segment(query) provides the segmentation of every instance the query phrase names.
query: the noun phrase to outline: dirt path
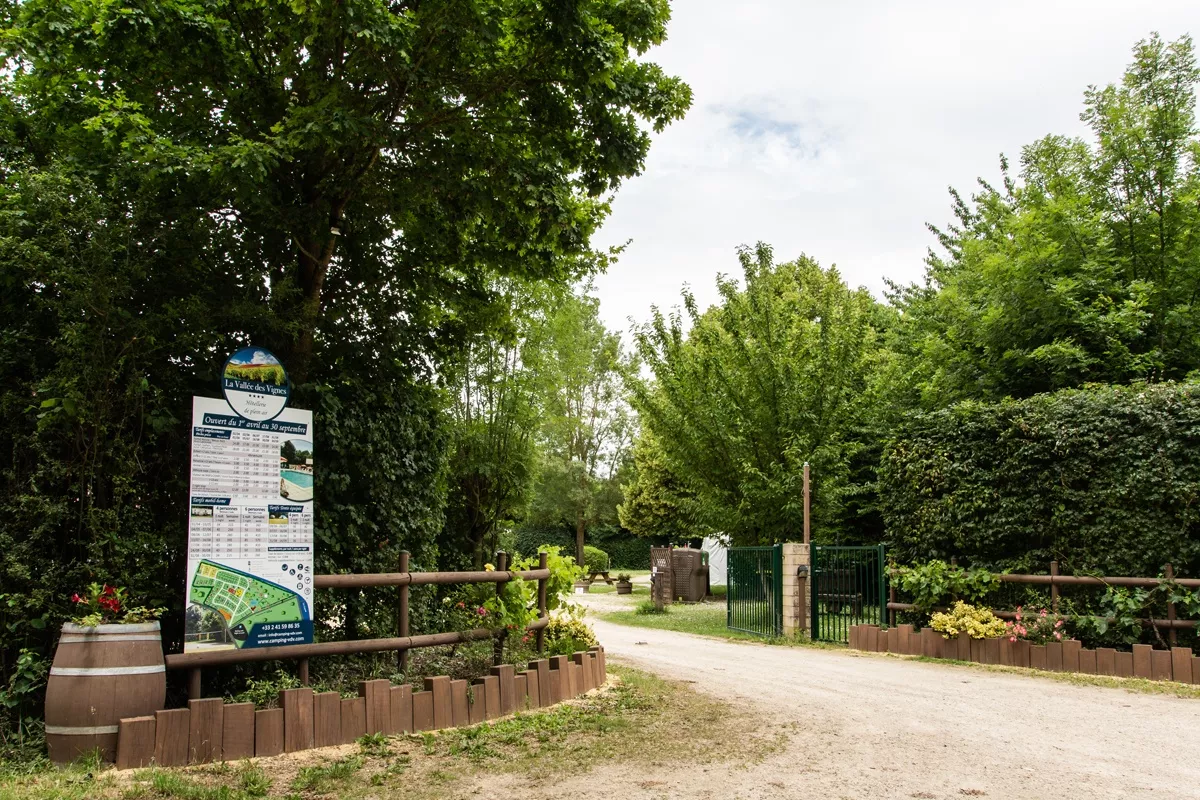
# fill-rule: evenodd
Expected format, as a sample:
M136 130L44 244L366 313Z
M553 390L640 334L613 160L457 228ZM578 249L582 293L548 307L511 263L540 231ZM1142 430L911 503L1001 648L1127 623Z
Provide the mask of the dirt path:
M760 763L741 768L714 768L699 774L683 765L652 776L629 776L618 767L599 770L580 786L621 784L624 797L756 798L931 798L1200 797L1200 701L1073 685L1051 680L832 651L727 642L671 632L628 627L592 620L610 658L671 678L695 682L695 687L757 710L765 725L782 726L790 734L783 750ZM609 606L614 599L588 597L588 606Z

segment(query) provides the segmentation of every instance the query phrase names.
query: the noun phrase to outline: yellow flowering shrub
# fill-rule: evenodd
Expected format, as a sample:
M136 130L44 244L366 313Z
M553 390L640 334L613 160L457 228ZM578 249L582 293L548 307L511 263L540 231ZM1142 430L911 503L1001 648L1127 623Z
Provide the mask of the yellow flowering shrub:
M934 613L931 619L931 627L942 634L945 639L956 638L965 631L972 639L983 639L1003 636L1007 631L1005 623L994 615L990 609L977 607L958 601L950 611Z

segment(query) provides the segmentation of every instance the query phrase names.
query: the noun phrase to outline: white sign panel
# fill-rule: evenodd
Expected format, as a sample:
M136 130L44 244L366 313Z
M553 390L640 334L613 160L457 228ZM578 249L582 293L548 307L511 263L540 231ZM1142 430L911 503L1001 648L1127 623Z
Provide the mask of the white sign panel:
M188 560L184 652L311 643L312 635L313 500L315 476L312 411L285 409L269 420L247 419L221 399L194 397L193 407Z

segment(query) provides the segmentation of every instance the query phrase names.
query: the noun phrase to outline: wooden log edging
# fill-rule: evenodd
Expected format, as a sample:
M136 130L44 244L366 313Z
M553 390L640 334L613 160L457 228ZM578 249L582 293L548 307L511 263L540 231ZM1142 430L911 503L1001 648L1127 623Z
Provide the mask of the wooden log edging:
M965 633L954 639L948 639L931 628L916 631L911 624L881 630L878 626L850 626L850 648L866 652L879 652L1029 668L1050 671L1176 681L1180 683L1200 684L1200 659L1187 647L1173 647L1169 650L1155 650L1151 645L1134 644L1132 652L1119 652L1111 648L1084 649L1078 640L1067 640L1036 646L1022 640L1011 642L1008 637L972 639Z
M356 699L341 699L334 693L315 694L307 687L281 691L278 708L255 711L249 703L224 703L218 698L189 701L188 707L119 720L115 759L119 770L151 766L175 766L265 756L351 742L363 734L389 734L442 729L473 724L548 704L540 702L542 675L562 690L556 700L567 700L603 686L608 679L603 647L593 647L589 651L532 662L518 674L511 665L499 666L473 686L442 676L425 679L425 691L412 692L409 685L393 686L386 680L361 681Z

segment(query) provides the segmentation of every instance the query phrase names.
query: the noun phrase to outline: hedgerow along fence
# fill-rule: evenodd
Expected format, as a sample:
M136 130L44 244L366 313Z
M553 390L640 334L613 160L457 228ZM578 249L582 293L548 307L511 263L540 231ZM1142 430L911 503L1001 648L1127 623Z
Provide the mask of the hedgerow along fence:
M538 655L545 653L545 629L549 623L548 586L551 576L547 553L541 552L536 570L508 571L508 555L498 552L496 571L446 572L409 572L407 552L401 555L399 572L371 574L330 574L313 576L316 589L397 587L397 635L393 637L323 642L300 645L169 654L164 657L157 647L146 662L128 667L123 647L113 647L95 636L94 653L71 653L69 658L82 658L89 666L59 663L67 648L57 650L47 689L46 725L57 732L50 748L53 761L72 760L79 752L71 742L87 740L89 748L97 746L110 757L116 750L118 727L123 718L140 717L147 713L147 692L159 691L158 697L148 700L150 706L162 703L161 682L144 681L141 677L166 670L187 670L188 703L202 699L202 672L204 668L265 661L295 661L301 685L309 686L309 659L318 656L348 655L395 651L401 672L406 672L409 650L493 639L499 648L505 631L483 628L412 636L409 632L409 586L495 583L499 594L501 584L516 580L537 580L537 617L526 629L535 633ZM90 699L103 696L103 703ZM105 691L105 681L112 691Z
M1093 575L1081 576L1060 574L1059 561L1051 561L1048 574L995 573L994 577L999 583L1014 587L1032 587L1041 591L1019 595L1001 590L994 594L985 595L979 604L991 607L995 616L1009 620L1015 619L1017 606L1043 607L1056 614L1061 612L1066 604L1086 610L1095 600L1078 594L1083 591L1107 590L1111 587L1146 588L1152 589L1172 585L1187 589L1200 589L1200 579L1177 578L1171 564L1164 565L1162 577L1112 576ZM1177 645L1179 631L1194 630L1199 626L1196 620L1179 619L1177 604L1168 600L1164 603L1165 617L1149 617L1137 619L1144 627L1167 631L1166 645ZM889 588L887 625L896 628L898 612L919 612L917 605L900 601L898 590L893 580ZM996 608L1007 603L1012 605L1012 609ZM933 611L944 611L946 607L938 606Z

